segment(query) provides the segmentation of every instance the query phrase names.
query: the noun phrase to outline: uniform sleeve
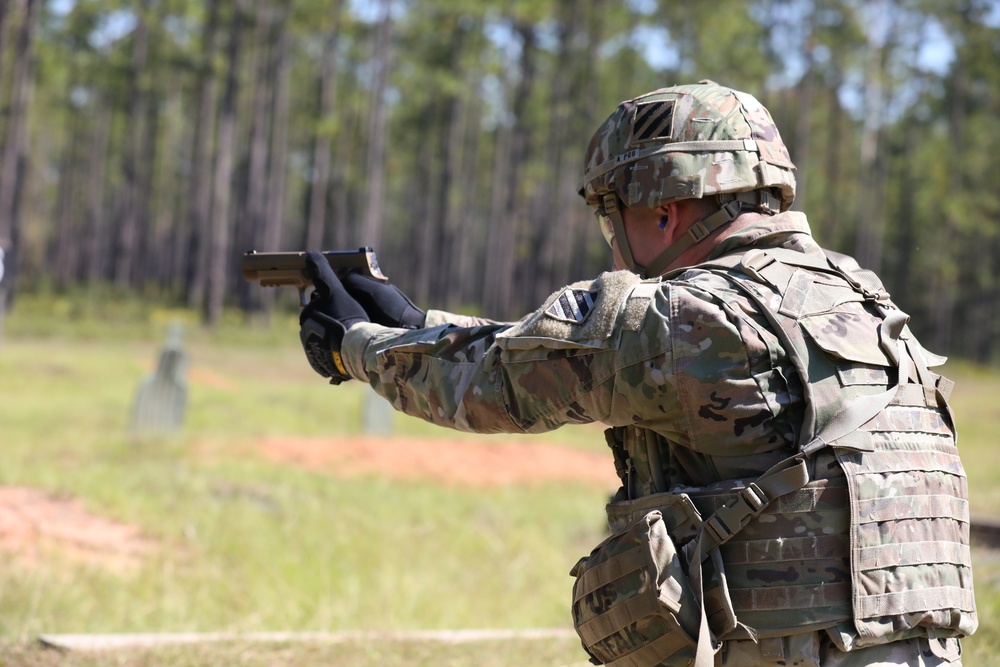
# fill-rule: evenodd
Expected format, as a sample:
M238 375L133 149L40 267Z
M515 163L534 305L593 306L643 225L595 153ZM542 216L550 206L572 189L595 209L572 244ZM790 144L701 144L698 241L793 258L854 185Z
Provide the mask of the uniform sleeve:
M342 354L352 376L365 380L400 411L446 427L484 433L547 431L569 423L601 422L611 425L626 425L649 419L659 421L677 405L667 406L664 369L670 367L668 328L643 325L650 310L651 289L639 288L637 276L626 272L605 273L595 281L575 284L553 294L538 311L514 325L455 326L447 324L410 332L362 323L346 333ZM660 387L659 401L648 400L652 386Z
M445 324L449 324L461 327L472 327L488 325L508 324L512 324L475 316L457 314L435 309L430 309L426 311L426 321L425 326L431 328Z
M344 340L341 354L352 377L366 381L398 410L436 424L464 431L491 433L518 431L503 404L494 350L496 335L508 327L501 325L462 327L447 324L411 331L387 328L372 324L359 324L349 330Z

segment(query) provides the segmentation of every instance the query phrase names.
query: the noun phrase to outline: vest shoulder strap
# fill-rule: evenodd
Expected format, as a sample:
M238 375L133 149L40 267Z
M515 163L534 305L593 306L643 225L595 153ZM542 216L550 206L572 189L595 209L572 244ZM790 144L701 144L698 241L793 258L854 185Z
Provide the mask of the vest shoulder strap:
M863 425L885 409L910 373L910 356L901 335L908 316L892 306L884 289L874 273L862 271L851 258L839 254L834 260L785 249L751 250L731 254L697 266L724 275L756 304L786 348L793 365L802 377L806 400L806 416L798 445L798 453L776 464L705 521L699 538L688 545L702 559L728 540L757 516L777 497L800 489L810 481L807 459L822 449L835 443L842 447L866 449L865 439L852 437ZM883 392L860 396L820 424L809 381L809 351L794 308L772 307L771 298L776 290L782 297L782 306L789 290L795 287L793 279L795 267L842 276L866 300L874 301L883 317L880 327L880 337L896 363L896 382ZM775 290L761 289L761 282Z

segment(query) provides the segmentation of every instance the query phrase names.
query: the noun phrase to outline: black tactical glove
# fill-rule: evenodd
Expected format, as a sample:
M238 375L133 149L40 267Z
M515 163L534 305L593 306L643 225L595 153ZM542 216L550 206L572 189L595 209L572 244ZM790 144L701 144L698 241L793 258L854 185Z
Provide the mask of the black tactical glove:
M423 328L425 324L426 314L414 305L410 299L394 285L376 280L357 272L352 272L343 279L343 284L347 291L364 309L372 322L385 326L412 329Z
M308 251L306 255L306 274L313 282L315 288L310 301L302 310L300 316L300 337L307 359L315 371L322 376L330 379L332 385L351 379L340 355L344 334L353 324L370 321L362 306L349 295L322 254L316 251Z

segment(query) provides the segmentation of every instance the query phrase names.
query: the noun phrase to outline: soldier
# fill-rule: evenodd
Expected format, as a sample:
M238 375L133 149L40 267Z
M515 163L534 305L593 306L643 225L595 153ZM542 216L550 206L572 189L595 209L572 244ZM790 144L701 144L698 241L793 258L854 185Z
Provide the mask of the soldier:
M603 422L622 485L607 509L612 536L575 567L573 619L592 662L637 667L660 665L961 665L959 639L977 628L968 540L967 488L947 399L952 383L931 370L945 360L922 349L876 276L845 256L822 250L813 240L805 215L790 211L795 188L792 163L767 110L751 95L707 81L657 90L621 104L597 131L587 150L581 193L595 212L619 269L556 291L538 310L516 323L504 324L418 309L397 288L352 275L341 284L318 254L309 254L318 290L301 315L303 346L315 370L335 383L353 378L366 381L399 410L443 426L474 432L541 432L569 424Z

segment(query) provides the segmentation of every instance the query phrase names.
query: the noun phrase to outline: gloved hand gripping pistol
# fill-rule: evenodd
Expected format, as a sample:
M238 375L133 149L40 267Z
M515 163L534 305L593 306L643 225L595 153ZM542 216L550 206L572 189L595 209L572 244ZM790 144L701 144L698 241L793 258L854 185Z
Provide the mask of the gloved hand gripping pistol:
M355 324L368 321L385 326L410 329L423 328L427 315L381 273L374 251L366 246L356 252L326 251L258 253L253 251L244 254L242 266L244 277L265 286L295 286L299 291L302 308L300 315L300 338L308 360L315 371L335 384L351 379L340 352L345 333Z
M280 287L287 286L296 287L299 291L301 307L307 305L313 282L306 272L306 252L258 252L253 250L243 254L242 271L246 281L256 282L265 287ZM387 284L389 279L381 272L374 250L370 247L362 247L355 251L326 251L322 254L338 277L343 280L351 271L356 272Z

